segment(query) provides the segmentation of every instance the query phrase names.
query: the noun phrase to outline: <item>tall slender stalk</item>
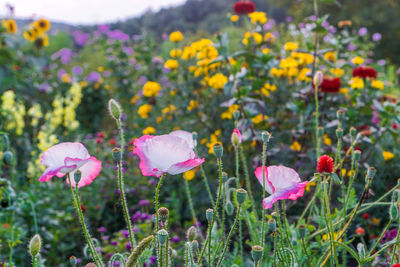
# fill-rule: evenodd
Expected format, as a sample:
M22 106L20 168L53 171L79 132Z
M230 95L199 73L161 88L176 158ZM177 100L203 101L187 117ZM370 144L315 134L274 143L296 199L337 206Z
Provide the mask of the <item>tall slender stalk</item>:
M165 177L166 173L163 173L158 182L155 193L155 204L156 222L156 233L158 233L159 229L159 217L158 213L159 205L159 192L163 181ZM161 267L162 265L162 249L159 241L157 237L157 244L158 262L161 262Z
M246 157L243 151L244 150L240 148L239 150L240 154L241 162L242 160L243 169L245 176L246 185L248 193L249 198L252 203L255 203L251 188L251 184L250 179L249 172L248 170ZM253 206L253 211L256 217L257 217L257 211L255 205L251 205Z
M265 190L266 177L265 168L266 155L267 147L267 142L263 141L262 161L262 165L263 183L263 190L262 195L264 201L266 193ZM265 247L265 224L266 218L265 214L265 210L263 207L262 214L262 220L260 244L264 249ZM263 255L260 261L263 262Z

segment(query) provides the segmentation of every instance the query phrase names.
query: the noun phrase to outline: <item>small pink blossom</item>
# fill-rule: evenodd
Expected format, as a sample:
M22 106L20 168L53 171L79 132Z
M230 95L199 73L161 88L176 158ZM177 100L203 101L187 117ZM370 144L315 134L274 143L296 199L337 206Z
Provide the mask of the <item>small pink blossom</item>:
M265 184L265 190L271 195L263 200L264 209L269 209L276 201L281 200L288 199L295 200L299 197L303 196L306 184L309 182L302 182L297 172L290 168L281 165L279 166L273 166L265 167L265 175L266 179ZM262 167L258 167L255 171L255 175L260 183L263 186L263 174Z
M240 131L236 128L233 130L233 133L236 133L238 137L239 141L239 143L242 143L242 136Z
M140 157L139 169L140 168L144 176L152 176L159 177L164 173L168 173L174 175L185 172L203 163L205 160L197 157L193 150L195 143L193 140L191 133L183 131L176 131L166 135L155 136L145 135L135 140L133 153Z
M53 176L62 177L66 175L64 174L70 173L72 187L75 187L74 173L78 170L82 173L80 181L78 183L78 187L89 185L96 177L100 172L102 163L94 157L89 155L88 151L83 144L79 143L65 142L53 146L43 153L40 159L41 164L47 166L47 168L38 180L41 182L49 182Z

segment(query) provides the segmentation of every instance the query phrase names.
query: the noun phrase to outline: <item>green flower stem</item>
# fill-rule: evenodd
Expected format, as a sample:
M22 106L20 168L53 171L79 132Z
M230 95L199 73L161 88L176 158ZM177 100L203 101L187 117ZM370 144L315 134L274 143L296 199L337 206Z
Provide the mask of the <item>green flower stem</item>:
M197 222L197 218L195 214L195 209L194 211L193 203L190 190L189 183L186 179L184 179L185 183L185 189L188 200L190 212L191 212L192 219L194 222L195 223Z
M14 238L14 232L13 223L14 219L15 211L13 210L10 220L10 241L8 242L9 246L9 263L11 267L13 264L13 256ZM10 193L9 196L9 203L11 203Z
M83 214L81 209L81 205L79 195L78 187L76 185L75 189L75 193L74 191L71 182L70 175L71 174L67 173L67 176L69 183L75 209L76 209L84 234L87 243L91 252L92 258L95 262L96 266L103 267L104 265L100 257L97 252L94 244L86 225L84 219Z
M301 242L305 253L306 255L309 267L312 267L312 264L309 253L308 253L305 243L304 238L301 238L301 241L303 242Z
M248 170L246 157L243 151L243 149L239 149L241 159L245 176L246 185L248 193L249 198L252 203L255 203L254 198L252 192L250 179L249 172ZM256 205L253 204L252 207L253 207L253 211L256 217L258 216L257 214Z
M319 103L318 96L319 84L317 87L316 85L314 90L315 94L314 93L315 100L315 104L316 108L315 113L315 128L316 152L316 156L318 160L321 155L321 144L318 130L319 128ZM316 35L316 41L317 39L317 33ZM313 74L314 76L314 73Z
M223 201L222 204L222 220L221 224L222 230L223 235L225 235L225 220L226 215L225 208L224 208L226 205L226 185L227 184L223 183L222 201Z
M330 244L332 253L334 255L334 259L336 263L336 266L338 266L338 260L337 256L336 249L333 243L334 237L334 232L332 223L332 219L329 202L329 198L327 190L328 181L327 181L326 177L324 177L323 184L323 193L326 211L325 215L326 223L328 227L328 231L330 240Z
M308 203L306 207L303 211L299 219L298 218L297 228L301 223L302 218L306 215L306 214L308 210L314 202L319 193L320 189L320 188L321 187L317 186L314 193L312 198Z
M126 223L128 228L129 234L129 239L131 244L133 249L136 245L136 242L135 237L133 231L128 208L124 190L124 181L122 171L122 161L118 161L118 180L119 188L121 196L121 202Z
M199 164L201 174L203 178L204 183L209 197L210 201L213 207L215 205L214 201L210 188L208 181L208 179L203 166L202 163L200 166ZM198 152L196 148L194 148L194 151L197 156L198 154Z
M159 246L159 255L158 259L159 258L158 262L160 267L163 267L163 246Z
M169 265L169 237L168 235L166 242L165 254L166 252L165 259L166 267L170 266ZM166 226L165 229L167 228Z
M208 243L208 266L211 266L211 238ZM209 223L208 229L212 228L211 227L210 224Z
M394 263L396 252L397 245L399 241L400 237L400 234L398 230L397 232L396 239L396 243L394 244L392 257L391 258L391 266ZM398 216L398 218L397 223L398 223L397 227L399 227L400 223L400 216Z
M38 263L37 256L33 256L35 257L32 257L32 267L38 267Z
M376 241L374 245L370 250L367 256L366 257L366 258L370 256L374 251L380 242L386 232L390 226L392 222L392 218L390 218L388 223L386 225L378 239Z
M166 175L166 173L163 173L159 180L159 181L156 188L155 195L155 204L156 222L156 233L158 233L159 229L159 219L158 212L157 212L159 208L159 192L163 181Z
M202 258L203 258L207 243L210 242L211 236L211 232L217 216L218 212L219 205L221 197L222 189L222 182L223 184L222 177L222 161L221 159L217 159L219 171L219 187L217 197L216 204L214 208L214 213L212 221L208 231L209 232L206 239L205 244L202 249L198 261L198 265L201 266L201 262Z
M265 168L266 155L267 147L267 142L263 142L262 161L262 169L263 179L262 198L263 196L262 202L265 198L266 193L265 190L266 177ZM265 224L266 218L265 214L265 210L263 207L262 214L262 220L260 244L264 249L265 247ZM263 262L263 256L262 256L260 261Z
M235 163L236 169L235 167L236 183L236 188L239 189L240 187L240 177L239 168L240 170L239 153L240 147L235 147ZM242 233L242 223L240 219L239 220L239 248L241 257L243 258L243 254ZM237 206L238 205L237 198L236 194L234 194L234 202ZM246 178L246 183L249 190L250 190L250 185Z
M225 245L223 250L222 255L220 258L219 263L218 261L217 267L221 266L223 260L227 249L229 244L229 242L239 220L240 213L241 209L241 207L239 204L237 211L234 223L229 233L226 242L225 240Z
M286 214L286 209L285 200L282 200L282 218L284 226L284 228L286 232L288 242L289 246L293 252L295 250L292 245L291 238L290 230L289 225ZM294 253L295 257L297 262L299 262L298 258L296 253Z

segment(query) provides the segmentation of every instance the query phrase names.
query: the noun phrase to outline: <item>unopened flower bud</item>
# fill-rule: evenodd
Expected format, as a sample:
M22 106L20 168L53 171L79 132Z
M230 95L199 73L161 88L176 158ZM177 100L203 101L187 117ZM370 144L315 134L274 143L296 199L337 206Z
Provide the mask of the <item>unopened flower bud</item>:
M112 149L112 156L114 160L118 162L121 161L122 157L121 149L117 147L116 147Z
M350 135L354 137L357 133L357 132L356 128L352 127L350 129Z
M356 161L360 159L361 157L361 151L357 150L356 150L353 152L354 158Z
M239 110L235 110L233 113L233 117L236 122L240 117L240 111Z
M242 188L236 190L237 196L237 200L239 204L239 205L243 204L246 199L247 195L247 191Z
M219 143L215 143L217 144L214 144L213 148L213 152L215 156L219 159L221 159L223 154L223 148L221 144Z
M233 132L231 136L231 142L234 147L238 147L239 146L241 141L239 137L239 136L236 131L233 131Z
M158 231L158 239L161 245L164 245L166 243L168 236L168 232L164 229L162 229Z
M271 138L271 134L267 131L263 131L261 134L262 141L265 143L269 142L270 138Z
M276 230L276 223L275 219L272 218L268 220L268 227L270 231L275 232Z
M252 246L252 252L251 250L252 257L254 261L254 262L258 262L261 258L263 253L263 247L262 247L258 245L254 245L256 246Z
M233 204L230 202L232 201L228 201L225 206L225 209L228 215L232 215L233 213Z
M365 247L363 243L359 243L358 242L357 247L358 254L360 258L364 258L366 255Z
M13 153L10 151L5 151L3 154L3 162L7 165L12 165L13 157Z
M399 215L399 211L396 205L394 204L396 203L392 203L390 206L389 211L390 216L392 220L396 220L397 219Z
M111 115L115 120L119 121L121 117L121 109L120 105L116 100L112 99L110 99L108 103L108 108Z
M77 262L77 258L74 256L70 256L69 261L72 266L76 266Z
M336 135L338 139L339 137L339 139L343 138L343 129L339 128L337 129L336 130Z
M78 170L74 172L74 176L75 184L77 185L79 182L81 178L82 174L83 173L79 170Z
M323 75L321 71L317 71L314 76L313 80L315 88L318 89L320 86L323 80Z
M337 112L337 118L340 120L338 121L342 121L344 118L345 114L344 110L339 109Z
M300 225L299 228L299 232L300 238L304 238L306 234L307 229L305 225Z
M222 181L225 183L228 179L228 174L226 172L222 172Z
M37 234L33 236L29 243L29 251L33 259L35 257L39 254L41 247L41 237Z
M193 226L191 226L187 231L187 240L191 242L192 241L196 239L197 235L197 229Z
M207 209L206 212L206 218L209 223L211 223L213 219L214 213L213 209Z
M169 216L169 212L168 208L164 207L160 207L157 212L158 215L161 221L164 223L168 220Z
M368 180L369 178L370 180L373 179L376 173L376 169L373 167L369 167L367 173Z

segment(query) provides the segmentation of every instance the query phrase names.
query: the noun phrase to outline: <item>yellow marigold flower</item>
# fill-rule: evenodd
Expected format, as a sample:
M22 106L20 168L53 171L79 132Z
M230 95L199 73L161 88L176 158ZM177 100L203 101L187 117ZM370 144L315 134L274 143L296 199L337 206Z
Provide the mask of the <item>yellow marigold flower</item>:
M231 105L228 109L228 110L222 113L221 114L221 119L229 119L229 120L233 118L233 115L234 111L238 110L239 109L239 105L235 104L233 105ZM220 134L220 131L219 132Z
M228 82L228 78L224 75L222 73L218 73L214 75L208 80L208 85L216 89L223 89L224 85Z
M182 50L178 48L175 48L170 51L170 56L173 58L177 58L181 56L182 54Z
M284 75L283 74L284 71L280 69L276 68L271 68L270 73L271 76L274 77L278 77L278 78Z
M184 47L181 58L184 60L188 60L194 57L196 53L196 50L194 49L190 46L185 46L187 47Z
M298 49L299 45L297 42L287 42L286 44L285 42L284 49L287 51L292 51Z
M390 160L394 158L395 154L392 153L388 151L383 151L382 154L385 161L386 161Z
M190 100L189 104L187 108L188 111L191 111L195 109L199 108L199 102L195 100Z
M371 220L372 223L376 225L378 225L380 223L380 219L379 219L375 217L374 216Z
M2 26L7 30L5 31L9 34L15 34L17 32L18 28L16 23L15 20L11 19L7 20L3 19L2 22Z
M330 146L332 145L332 141L326 133L324 133L323 137L323 141L325 145Z
M156 133L156 129L150 126L149 126L145 128L142 132L143 135L148 135Z
M144 119L148 118L148 114L151 112L152 108L152 106L148 104L144 104L139 107L138 112L139 116Z
M270 49L268 48L263 48L262 51L263 54L268 54L270 51Z
M259 114L254 117L252 119L253 124L259 124L265 120L267 120L269 117L267 115Z
M357 56L352 59L352 63L356 65L360 65L360 64L364 63L364 59L358 56Z
M239 20L239 16L237 15L232 15L230 18L231 21L233 22L237 22Z
M384 83L381 81L377 80L373 80L371 83L371 85L372 87L377 89L382 90L384 89Z
M305 188L308 193L311 189L311 186L316 186L316 182L310 182L306 184L306 188Z
M331 51L324 54L324 59L330 62L334 62L336 59L336 52Z
M243 41L242 39L242 43L245 45L248 45L249 43L249 39L252 38L252 40L255 42L253 43L260 44L263 40L263 39L262 35L256 32L252 33L248 32L246 32Z
M172 43L173 42L180 42L183 38L183 34L179 31L175 31L173 32L169 35L169 38Z
M157 117L156 120L157 123L161 123L163 120L163 118L161 117Z
M61 81L65 83L69 83L71 82L71 78L69 74L67 73L63 74L61 77Z
M362 79L358 77L353 77L349 82L350 87L353 89L363 89L364 87L364 83L363 79Z
M349 92L348 88L340 88L340 93L347 95L349 94Z
M146 97L151 97L157 95L158 95L158 93L161 89L161 87L159 83L151 81L147 81L143 87L143 95Z
M170 69L174 69L178 68L179 64L177 60L173 59L170 59L166 61L164 65L164 67Z
M136 102L140 99L140 95L137 94L133 96L130 100L130 104L132 104L132 105L136 103L138 103Z
M333 235L333 239L339 241L337 242L342 242L342 239L337 240L337 239L340 235L341 233L334 232ZM324 234L322 237L323 240L325 241L329 239L330 239L330 238L329 234Z
M39 29L39 31L43 33L43 32L47 32L50 28L51 27L51 23L46 19L44 18L42 18L34 22L34 26L38 29Z
M344 70L340 68L331 68L330 71L331 74L336 77L340 77L344 75Z
M252 24L258 24L256 23L265 24L267 21L268 20L265 12L253 12L249 14L248 15L250 19Z
M279 67L282 68L296 68L296 70L299 64L299 62L293 58L291 57L287 57L289 58L285 58L280 61L280 63Z
M274 42L275 38L275 37L271 32L267 32L264 36L264 41L268 42L272 42L270 43Z
M188 171L183 174L183 178L188 181L190 181L194 179L196 174L196 172L194 170L190 170Z
M291 149L298 152L301 150L301 144L297 141L295 141L295 143L294 141L290 147L290 149Z
M296 78L297 81L307 81L307 82L311 81L311 77L308 76L311 74L311 69L307 68L303 68L299 73L297 77Z

